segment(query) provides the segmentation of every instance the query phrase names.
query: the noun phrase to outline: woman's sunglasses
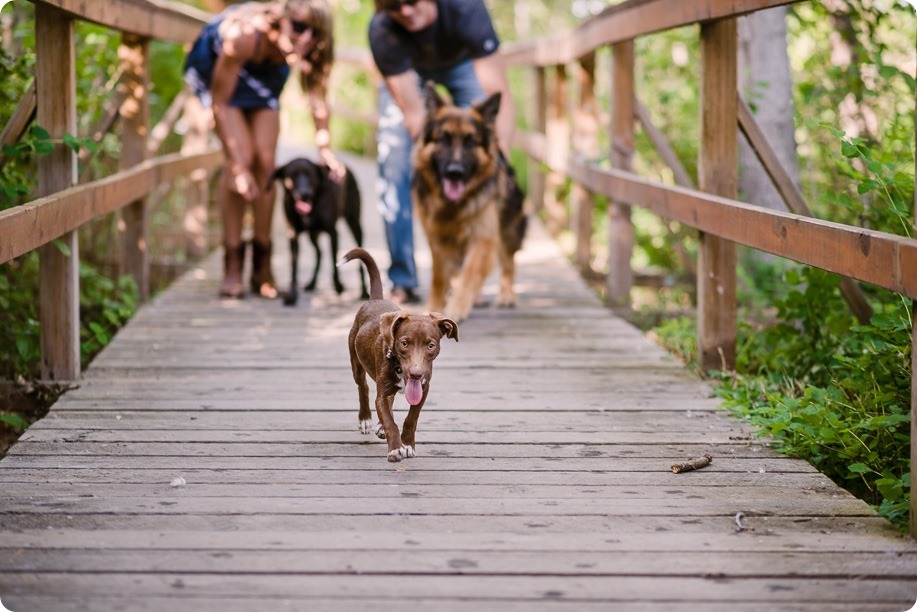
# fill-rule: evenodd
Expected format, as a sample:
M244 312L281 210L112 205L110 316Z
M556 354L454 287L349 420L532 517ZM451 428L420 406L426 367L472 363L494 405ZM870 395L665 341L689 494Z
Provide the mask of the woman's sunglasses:
M403 6L414 7L421 0L393 0L384 4L384 11L392 13L400 13Z
M297 34L301 34L313 28L310 24L304 21L296 20L291 20L291 27L293 31ZM418 0L414 0L415 2Z

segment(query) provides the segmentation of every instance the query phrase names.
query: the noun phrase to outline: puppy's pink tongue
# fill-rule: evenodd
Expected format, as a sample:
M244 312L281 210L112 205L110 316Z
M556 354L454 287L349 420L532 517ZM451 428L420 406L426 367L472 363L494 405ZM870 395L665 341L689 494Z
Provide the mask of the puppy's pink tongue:
M405 396L409 404L413 406L419 404L423 395L423 391L421 382L422 381L408 378L406 381L405 390Z
M443 184L444 195L451 201L455 202L461 199L465 190L465 183L459 180L444 179Z
M301 200L295 200L295 209L298 213L302 215L307 215L311 213L312 207L310 202L306 202Z

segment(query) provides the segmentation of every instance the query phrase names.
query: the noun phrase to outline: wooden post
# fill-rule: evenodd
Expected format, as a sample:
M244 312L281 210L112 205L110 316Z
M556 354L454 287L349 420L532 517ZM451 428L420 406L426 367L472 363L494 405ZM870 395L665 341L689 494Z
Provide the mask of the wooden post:
M613 168L631 171L634 151L634 126L635 104L634 75L634 44L632 40L615 44L612 49L613 54L612 71L612 107L610 157ZM609 201L608 209L609 221L608 252L607 299L609 307L616 310L630 310L630 292L633 286L633 272L630 264L634 245L634 234L630 206Z
M917 538L917 492L917 469L913 468L917 465L917 420L915 416L917 412L917 325L913 325L914 315L917 311L917 300L912 300L912 313L911 318L912 322L911 397L910 451L911 466L910 475L910 501L909 524L911 536ZM915 120L917 120L917 99L915 99ZM915 184L917 184L917 166L915 166ZM917 206L917 189L915 189L914 199ZM915 138L917 138L917 121L915 121ZM917 233L917 218L915 218L914 225Z
M39 248L40 268L39 292L40 312L42 376L46 380L74 380L80 378L79 260L78 237L75 231ZM52 138L59 139L66 133L76 134L76 104L74 31L72 19L62 11L38 2L35 6L36 63L37 123L49 132ZM75 152L65 144L58 144L50 154L38 157L38 197L46 196L75 185L77 180L77 160Z
M737 113L737 23L735 17L701 24L700 144L698 166L699 187L702 191L733 199L737 198L738 162ZM698 270L698 357L703 370L734 368L737 331L736 280L736 247L734 243L702 232L700 238Z
M120 168L127 169L145 160L147 156L147 139L149 135L149 39L125 33L119 48L119 57L122 63L123 74L119 89L123 98L120 110L122 133L122 150ZM148 211L146 198L142 198L126 206L121 213L121 275L129 274L135 279L138 289L138 296L141 302L146 301L149 295Z
M208 218L209 190L208 172L201 168L193 173L184 180L185 202L184 230L186 255L194 261L204 256L208 250L207 222ZM181 150L182 154L192 154L201 153L207 150L211 114L202 104L196 95L190 93L185 99L183 116L187 127Z
M595 53L591 52L579 59L577 76L578 86L580 93L579 102L574 119L574 150L580 156L588 159L596 157L598 150L598 124L595 93ZM580 184L573 184L571 198L574 217L574 225L576 236L576 248L574 260L582 272L591 271L591 244L593 229L594 194Z
M545 69L537 66L534 70L534 100L531 106L533 115L531 131L545 134L546 125L547 91ZM541 168L540 163L530 158L528 162L528 188L530 201L534 210L539 211L544 207L545 185L545 175Z
M568 96L567 72L565 66L560 65L555 68L555 87L548 103L546 133L548 146L566 153L569 149ZM545 178L544 201L547 228L551 234L555 236L568 227L568 218L566 202L564 198L565 176L557 172L549 172Z

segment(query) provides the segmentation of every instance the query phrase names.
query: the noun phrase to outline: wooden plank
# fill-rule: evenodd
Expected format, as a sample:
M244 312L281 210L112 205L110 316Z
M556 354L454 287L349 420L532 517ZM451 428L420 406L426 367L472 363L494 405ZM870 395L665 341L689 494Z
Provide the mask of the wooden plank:
M173 180L198 168L217 168L223 159L222 151L213 150L204 154L192 156L174 154L145 161L133 168L87 184L67 189L14 208L0 211L0 263L6 262L72 232L88 221L119 209L151 191L156 185Z
M725 555L719 552L693 551L686 552L668 551L663 554L655 552L621 551L610 554L581 551L534 555L528 552L452 550L427 551L397 547L389 552L392 567L411 567L412 573L443 576L466 575L486 576L496 574L511 576L551 575L572 577L653 575L658 578L729 574L732 579L772 575L773 567L780 567L796 579L810 579L844 577L848 579L913 579L917 568L917 553L901 551L892 557L885 553L860 553L735 552ZM209 547L194 555L168 550L122 550L0 549L0 572L20 574L38 570L52 572L116 572L128 567L132 573L150 573L164 570L179 574L224 574L273 575L291 573L300 575L371 574L379 572L376 550L287 550L253 551Z
M66 381L79 378L81 369L79 334L79 243L75 228L70 228L34 245L40 247L39 306L42 379ZM36 88L38 104L36 114L37 122L55 139L62 139L65 134L76 134L76 94L74 32L72 20L62 12L48 6L38 5L35 16ZM38 158L38 194L44 197L69 188L77 182L77 156L69 146L61 143L55 145L50 153ZM24 236L39 237L44 227L21 229ZM55 245L47 244L54 239L60 241Z
M57 8L77 18L97 23L123 32L145 37L184 43L192 43L209 18L210 14L182 3L158 0L107 2L87 2L83 0L32 0L37 5L45 5Z
M701 61L700 94L701 117L698 162L699 188L703 191L732 199L737 197L738 173L737 109L737 23L734 18L705 23L701 27ZM736 272L737 258L735 244L711 234L701 232L698 250L697 296L697 352L701 370L734 370L737 332Z
M527 106L531 109L530 125L533 131L543 134L546 132L547 120L548 98L546 72L543 67L536 67L531 71L533 82L532 103ZM530 158L528 166L528 196L531 208L536 212L544 209L545 187L545 175L541 166L537 161Z
M122 128L122 151L119 167L123 171L143 162L147 157L147 141L149 133L149 39L124 33L119 50L119 56L123 73L119 86L122 101L119 110ZM140 197L121 209L121 221L119 225L121 252L119 271L120 275L130 275L135 281L138 291L138 300L142 303L148 299L150 288L150 263L148 251L149 214L146 197Z
M378 606L380 600L398 602L420 598L459 600L469 604L498 605L505 600L526 600L530 605L570 598L578 601L626 604L633 601L648 602L670 606L674 593L680 601L695 603L711 601L768 604L795 605L800 602L827 604L858 602L876 603L910 606L915 583L911 580L851 579L847 577L817 579L767 576L743 579L729 579L714 575L706 577L673 577L662 580L644 576L599 576L578 578L573 585L566 577L546 576L523 576L510 580L499 576L453 575L447 580L439 576L413 575L397 581L398 593L382 598L379 593L390 593L398 568L383 566L379 574L357 576L354 572L315 575L253 576L240 573L230 577L210 573L198 574L171 573L167 569L154 573L132 573L126 571L101 579L94 573L59 574L40 572L12 575L3 580L18 598L35 593L70 595L78 592L143 599L155 595L194 593L199 597L216 596L235 596L240 603L249 602L259 605L263 597L348 597L361 599L364 605Z
M564 143L564 147L569 149L570 136L569 121L569 86L566 67L560 64L553 71L553 85L547 103L547 119L545 131L549 140L555 143ZM569 223L567 205L564 195L566 178L558 173L552 172L545 176L544 210L546 217L546 227L553 236L568 228Z
M794 3L800 0L681 0L674 2L667 0L631 0L607 8L600 14L587 20L571 30L547 36L531 41L520 41L501 46L502 52L508 65L547 66L569 63L601 46L615 44L657 32L723 18L734 17L761 10Z

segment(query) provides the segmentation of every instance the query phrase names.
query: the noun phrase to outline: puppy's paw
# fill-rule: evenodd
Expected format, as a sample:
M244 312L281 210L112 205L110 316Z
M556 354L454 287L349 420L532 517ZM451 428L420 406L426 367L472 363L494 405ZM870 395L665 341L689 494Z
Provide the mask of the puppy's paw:
M413 449L410 447L401 447L388 452L387 458L389 462L399 462L408 457L413 457ZM410 456L408 453L408 449L410 449Z
M365 420L360 420L359 425L359 430L361 434L366 435L370 434L372 431L372 421L370 418Z
M406 453L406 458L413 458L416 456L414 447L410 445L405 445L404 449Z
M377 423L375 434L379 439L386 439L386 434L383 426L381 423Z

